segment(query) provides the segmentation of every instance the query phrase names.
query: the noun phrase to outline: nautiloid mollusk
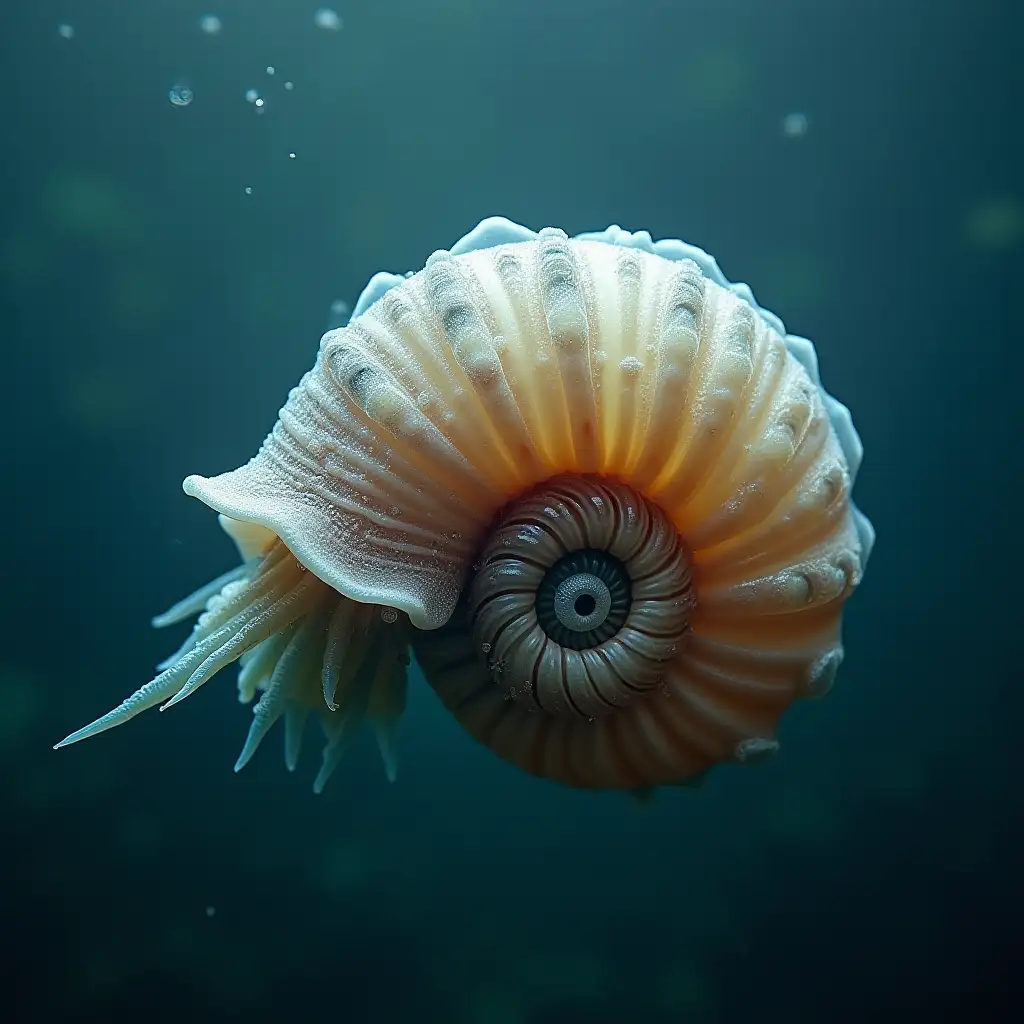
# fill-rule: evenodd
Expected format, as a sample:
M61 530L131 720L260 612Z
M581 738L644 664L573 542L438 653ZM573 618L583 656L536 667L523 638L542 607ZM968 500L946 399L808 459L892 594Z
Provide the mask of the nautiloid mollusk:
M245 466L215 477L188 476L183 489L213 508L240 550L242 564L155 619L158 626L199 614L192 635L156 676L110 712L64 739L62 746L104 731L155 705L173 706L237 660L240 698L256 702L239 769L278 720L283 718L286 762L294 768L311 711L326 735L319 790L362 723L375 727L389 776L395 773L394 728L403 711L413 660L452 715L487 748L526 771L576 788L640 790L695 780L718 762L756 760L776 750L779 716L793 700L827 692L842 658L840 613L863 574L873 541L872 527L850 498L862 451L848 411L821 388L814 348L757 305L747 287L728 283L712 258L693 246L618 229L571 238L558 229L533 230L493 217L411 275L378 274L369 282L348 324L323 336L315 365L294 388L262 448Z

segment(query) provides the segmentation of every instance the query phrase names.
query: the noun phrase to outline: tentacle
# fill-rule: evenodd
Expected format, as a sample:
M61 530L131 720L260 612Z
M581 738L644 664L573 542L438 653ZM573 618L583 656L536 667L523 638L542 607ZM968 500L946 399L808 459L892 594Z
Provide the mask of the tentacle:
M248 762L271 727L285 712L289 703L295 699L302 681L302 674L311 667L311 652L315 656L317 635L323 632L327 616L322 606L316 613L308 615L295 631L276 664L268 686L253 709L254 719L241 753L234 767L235 772L240 771Z
M210 599L220 594L226 585L237 580L248 578L256 569L263 559L256 557L244 562L239 566L221 575L174 604L163 613L152 618L152 625L156 628L162 628L175 624L202 612Z
M371 717L389 780L395 777L394 727L404 708L408 649L408 619L394 610L347 600L305 569L279 540L274 542L264 556L251 559L176 604L156 620L161 626L201 611L197 623L186 642L162 664L160 674L108 713L62 740L56 747L66 746L122 724L142 711L162 703L165 709L183 700L230 663L241 661L237 691L243 704L257 699L249 732L234 768L238 772L248 763L278 718L285 718L285 764L290 771L297 767L306 720L311 710L318 710L327 740L323 765L314 788L320 792L367 715Z

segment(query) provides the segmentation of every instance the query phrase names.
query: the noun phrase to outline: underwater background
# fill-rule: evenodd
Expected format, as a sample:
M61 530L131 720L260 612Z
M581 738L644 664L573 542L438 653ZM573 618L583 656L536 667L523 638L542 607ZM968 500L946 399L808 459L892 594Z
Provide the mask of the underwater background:
M223 0L207 9L179 0L7 0L0 8L0 341L4 408L0 681L2 1019L336 1020L359 1024L529 1024L889 1020L915 1013L942 1020L1016 1019L1021 985L1011 954L1021 922L1021 560L1020 300L1024 255L1024 15L1005 0L693 0L352 0L332 13L289 0ZM400 732L400 777L389 785L367 730L320 797L310 792L319 757L313 742L294 775L284 771L279 728L241 775L230 771L249 724L229 671L183 705L56 754L50 746L136 689L188 631L152 631L148 618L236 561L213 513L180 492L183 476L231 469L253 455L291 387L310 366L337 300L351 303L375 270L412 270L492 213L573 233L617 224L699 244L795 332L816 341L825 386L850 407L866 449L855 497L879 531L874 557L845 617L846 659L833 692L784 716L780 754L765 766L717 768L702 788L662 791L641 811L624 795L578 793L527 777L471 741L416 674Z

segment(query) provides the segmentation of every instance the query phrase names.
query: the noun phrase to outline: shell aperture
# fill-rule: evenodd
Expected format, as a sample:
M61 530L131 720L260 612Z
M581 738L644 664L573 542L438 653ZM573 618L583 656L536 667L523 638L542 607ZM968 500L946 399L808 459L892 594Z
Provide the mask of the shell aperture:
M412 276L376 275L345 326L324 336L315 366L292 391L274 429L249 464L215 478L188 477L184 489L215 509L243 555L244 566L177 605L161 624L202 611L192 636L151 682L60 746L111 728L151 705L178 703L231 661L241 659L240 698L257 701L241 768L277 718L285 718L286 762L294 768L306 718L314 710L327 735L320 788L362 720L374 723L390 776L394 774L393 730L404 706L410 650L449 711L483 744L526 771L576 787L638 789L695 779L717 762L749 760L774 750L777 721L792 700L826 691L842 658L841 607L860 580L874 533L849 496L862 454L848 411L820 388L813 348L756 305L746 286L729 285L709 256L692 247L615 229L571 239L554 228L537 233L494 217Z

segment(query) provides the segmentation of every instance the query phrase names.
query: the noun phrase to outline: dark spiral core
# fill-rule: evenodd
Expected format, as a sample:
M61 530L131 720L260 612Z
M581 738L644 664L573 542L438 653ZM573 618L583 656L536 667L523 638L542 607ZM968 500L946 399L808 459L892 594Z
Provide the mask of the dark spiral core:
M626 621L632 600L629 574L621 562L607 551L587 549L566 554L548 570L538 589L536 597L536 612L540 626L550 639L564 647L580 650L598 646L615 635ZM595 576L607 587L610 604L607 614L599 624L588 630L573 629L563 624L556 611L556 595L560 585L581 575Z
M476 573L465 594L466 620L471 629L475 656L486 662L481 685L502 686L506 700L559 717L592 719L615 712L662 685L666 663L676 656L689 630L694 603L689 556L673 524L661 510L625 484L596 477L577 476L552 479L506 508L483 548Z

